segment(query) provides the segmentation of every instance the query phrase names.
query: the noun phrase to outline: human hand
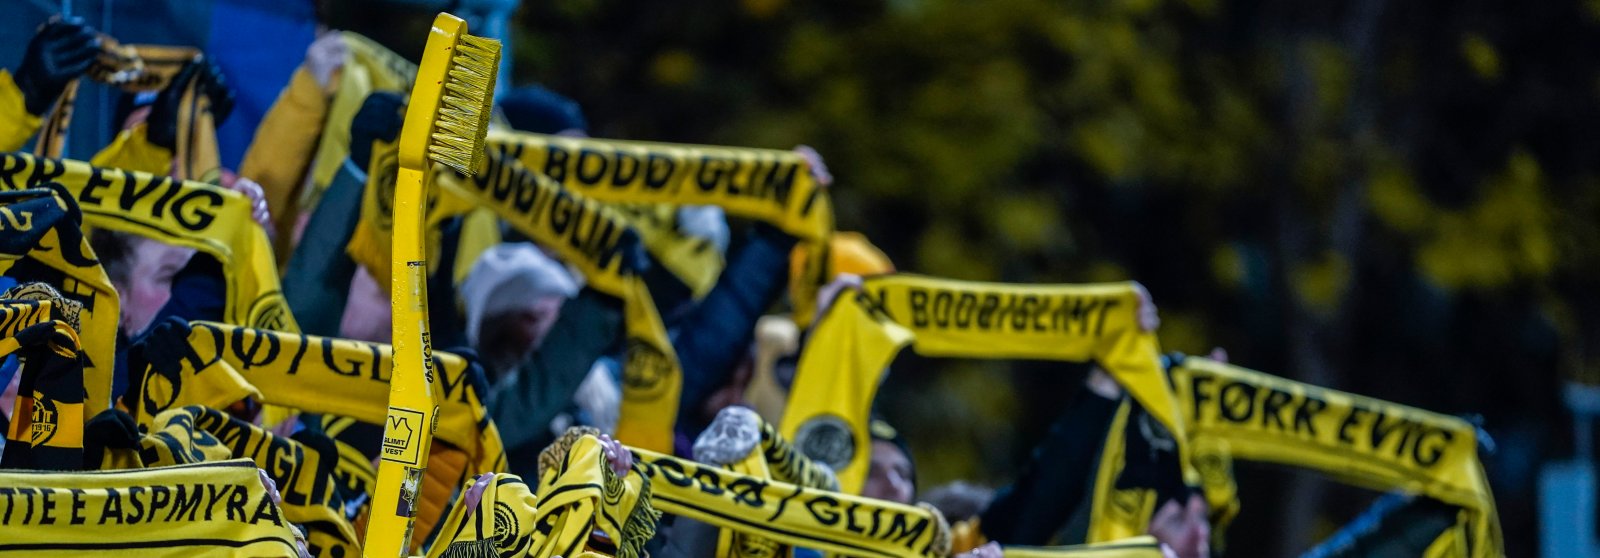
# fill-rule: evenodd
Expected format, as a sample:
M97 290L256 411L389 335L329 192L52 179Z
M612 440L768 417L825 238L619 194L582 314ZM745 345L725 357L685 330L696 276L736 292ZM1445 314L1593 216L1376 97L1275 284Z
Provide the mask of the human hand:
M792 150L807 161L811 174L816 182L823 187L827 187L831 185L833 179L821 155L812 147L805 145L799 145Z
M99 54L101 43L97 32L80 18L53 18L39 28L30 40L15 73L16 86L22 92L26 110L33 115L43 115L63 92L67 84L87 71Z
M332 86L333 74L341 68L345 62L349 51L348 46L341 35L335 32L329 32L316 39L307 49L305 63L308 70L323 91L328 91Z
M618 441L605 434L601 434L600 441L607 460L613 472L620 476L626 476L633 465L634 457L630 450Z

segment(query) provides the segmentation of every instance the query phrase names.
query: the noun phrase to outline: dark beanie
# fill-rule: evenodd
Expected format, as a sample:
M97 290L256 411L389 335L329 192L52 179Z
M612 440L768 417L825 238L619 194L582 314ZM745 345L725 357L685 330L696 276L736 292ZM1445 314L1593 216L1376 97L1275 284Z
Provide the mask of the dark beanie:
M566 130L575 129L587 132L587 123L578 104L571 99L540 86L534 85L512 89L498 99L498 103L507 120L515 130L544 134L553 134Z

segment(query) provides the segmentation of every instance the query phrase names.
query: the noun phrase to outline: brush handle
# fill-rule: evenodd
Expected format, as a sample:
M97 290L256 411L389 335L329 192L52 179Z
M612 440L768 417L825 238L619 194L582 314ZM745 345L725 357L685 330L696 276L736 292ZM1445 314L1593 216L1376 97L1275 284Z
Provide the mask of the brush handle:
M426 283L427 266L422 232L428 187L425 172L402 167L398 170L394 203L391 271L393 370L391 375L388 412L378 472L377 486L363 553L369 557L401 557L409 548L422 480L436 424L437 407L433 391L435 376L428 322Z

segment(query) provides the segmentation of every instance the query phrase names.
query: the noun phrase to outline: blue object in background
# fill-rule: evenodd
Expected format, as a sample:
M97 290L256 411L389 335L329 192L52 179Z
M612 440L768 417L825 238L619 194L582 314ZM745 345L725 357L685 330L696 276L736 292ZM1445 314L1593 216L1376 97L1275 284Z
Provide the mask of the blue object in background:
M289 2L273 2L262 0L226 0L214 2L211 10L210 37L203 49L221 68L229 84L235 89L236 105L230 117L218 130L218 143L222 164L229 169L237 170L260 122L304 58L306 49L315 38L316 25L314 7L309 1Z

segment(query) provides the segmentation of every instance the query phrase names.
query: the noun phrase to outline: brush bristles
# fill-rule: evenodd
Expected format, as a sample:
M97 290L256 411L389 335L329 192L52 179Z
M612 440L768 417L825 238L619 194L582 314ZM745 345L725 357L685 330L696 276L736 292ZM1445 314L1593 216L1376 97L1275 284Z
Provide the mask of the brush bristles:
M483 148L490 116L501 45L498 41L463 34L456 47L443 89L443 95L428 152L431 159L465 174L471 174L482 165Z

